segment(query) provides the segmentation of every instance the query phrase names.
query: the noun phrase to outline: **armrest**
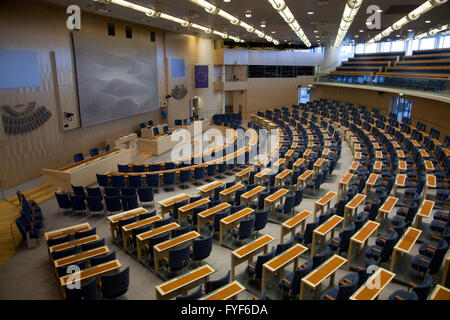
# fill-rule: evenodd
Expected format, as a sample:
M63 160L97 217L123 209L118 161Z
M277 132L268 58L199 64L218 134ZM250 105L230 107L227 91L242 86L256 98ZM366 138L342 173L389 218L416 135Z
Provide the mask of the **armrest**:
M376 252L381 253L381 250L380 250L376 248L372 248L372 250Z
M405 300L405 299L397 295L394 297L396 300Z
M428 244L425 246L432 249L436 249L436 247L430 244Z
M433 235L432 238L437 240L441 240L441 237Z
M248 267L254 269L255 269L255 266L254 266L250 264L248 264Z
M325 296L326 299L331 300L335 300L335 299L327 294Z
M410 282L409 281L408 286L412 287L416 287L418 285L414 284L416 283Z
M430 248L426 248L427 251L434 253L435 251L435 249Z
M424 259L425 258L420 258L419 260L426 263L430 263L430 260Z

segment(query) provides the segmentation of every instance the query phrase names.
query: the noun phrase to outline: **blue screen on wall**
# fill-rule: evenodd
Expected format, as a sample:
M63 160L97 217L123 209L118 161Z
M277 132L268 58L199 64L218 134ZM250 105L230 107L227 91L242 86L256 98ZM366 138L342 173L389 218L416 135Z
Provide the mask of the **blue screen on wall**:
M33 51L0 50L0 88L13 88L36 87L41 87L41 82L37 52Z
M171 59L171 74L172 78L184 78L185 76L185 67L184 60L182 59Z

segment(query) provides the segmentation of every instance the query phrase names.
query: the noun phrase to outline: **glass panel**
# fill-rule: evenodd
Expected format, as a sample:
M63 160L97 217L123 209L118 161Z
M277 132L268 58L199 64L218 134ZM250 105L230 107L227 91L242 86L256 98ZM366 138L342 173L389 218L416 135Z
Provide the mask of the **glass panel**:
M443 48L450 48L450 35L446 36L445 37L443 43Z
M373 44L369 44L365 46L365 53L376 53L377 51L377 43L371 43Z
M419 49L421 50L425 50L434 49L435 43L435 38L424 38L420 40L420 45Z
M395 52L404 51L404 41L402 40L400 41L396 41L391 43L391 51Z
M381 52L390 52L391 50L391 43L389 42L384 42L382 43L381 44Z
M361 54L364 53L364 46L365 48L364 44L358 44L356 47L356 52L357 54Z

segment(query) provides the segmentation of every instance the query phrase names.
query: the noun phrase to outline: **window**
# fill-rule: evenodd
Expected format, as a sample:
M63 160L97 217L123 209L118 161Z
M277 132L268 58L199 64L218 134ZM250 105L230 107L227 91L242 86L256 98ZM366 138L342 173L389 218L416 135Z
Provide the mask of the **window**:
M265 66L264 69L264 77L267 78L274 78L278 77L278 66Z
M391 43L389 42L384 42L382 43L381 44L381 52L390 52L391 50Z
M108 35L111 36L115 36L115 25L112 23L108 23L107 27Z
M397 120L402 122L404 118L411 118L412 100L401 97L393 97L392 112L396 114L397 116Z
M273 66L253 65L249 65L247 71L248 69L248 78L294 78L298 76L310 75L314 74L314 66Z
M125 32L126 38L127 38L131 39L132 37L132 31L131 27L126 26L128 27L125 28Z
M393 52L397 52L404 51L404 41L402 40L398 41L396 41L391 43L391 51Z
M358 54L362 54L364 53L365 45L363 44L358 44L356 47L356 53Z
M377 51L377 43L371 43L373 44L369 44L365 46L365 53L376 53Z
M353 46L352 45L348 45L346 46L342 46L341 53L341 55L350 56L352 55Z
M443 48L450 48L450 35L446 36L445 37L443 43Z
M420 40L419 50L425 50L434 49L435 47L435 40L437 40L433 37L434 38L424 38Z
M280 77L285 78L297 77L296 76L296 67L294 66L281 66Z
M312 66L298 66L296 67L297 71L297 76L313 75L314 73L314 67Z
M152 31L150 33L150 40L151 42L155 42L155 33L156 32Z

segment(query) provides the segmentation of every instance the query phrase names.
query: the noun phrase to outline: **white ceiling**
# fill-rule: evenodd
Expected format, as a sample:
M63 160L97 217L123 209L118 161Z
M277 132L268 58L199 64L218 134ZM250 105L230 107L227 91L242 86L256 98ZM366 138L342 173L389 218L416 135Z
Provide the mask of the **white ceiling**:
M322 45L330 46L334 43L345 5L346 0L285 0L313 46L318 46L316 35L322 40ZM425 0L365 0L349 30L343 44L355 39L359 42L365 42L404 16L412 10L422 4ZM282 44L292 43L296 45L304 45L302 43L267 0L232 0L228 4L221 0L209 0L212 3L276 39ZM242 38L248 43L267 43L266 41L238 26L233 25L221 17L205 12L203 8L186 0L128 0L132 2L138 4L209 27L218 31ZM195 29L190 30L176 23L162 19L148 17L139 12L112 4L105 4L89 0L46 0L46 1L65 6L76 3L83 10L168 30L204 37L210 37L210 35ZM417 20L408 24L389 37L397 40L396 34L404 38L415 33L419 34L439 25L449 23L450 1L436 8L432 9ZM365 24L367 17L366 10L368 6L376 4L383 10L381 18L382 25L380 30L368 30ZM246 18L245 14L246 10L252 10L252 18ZM261 20L266 22L266 28L260 28ZM315 15L308 15L307 11L314 11ZM97 9L108 9L106 13ZM425 20L430 20L431 24L425 24ZM408 34L408 28L414 31ZM360 35L357 39L353 35Z

